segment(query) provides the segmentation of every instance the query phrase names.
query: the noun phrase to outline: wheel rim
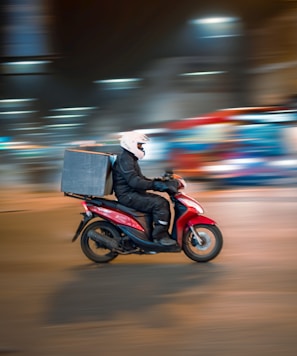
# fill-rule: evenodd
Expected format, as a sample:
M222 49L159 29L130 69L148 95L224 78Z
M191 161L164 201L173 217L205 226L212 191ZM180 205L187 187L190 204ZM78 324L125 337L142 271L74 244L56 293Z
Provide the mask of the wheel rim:
M108 249L103 246L98 242L89 237L88 236L87 244L91 252L96 256L113 256L113 253ZM108 237L112 237L112 235L107 229L99 227L96 228L91 230L93 230L100 234L108 236Z
M216 239L214 234L211 230L204 227L195 227L195 231L198 236L199 236L201 241L202 241L200 245L192 231L191 233L190 233L187 240L187 247L193 254L201 256L205 256L211 253L215 247L216 243Z
M190 244L194 247L200 251L206 251L211 245L211 236L207 233L204 231L200 232L199 231L199 236L202 241L202 244L198 244L200 243L196 241L196 238L192 232L191 236L192 235L190 239Z
M108 249L107 249L101 245L97 242L90 238L89 238L87 242L88 247L91 253L95 255L96 256L107 256L112 255L111 251Z
M111 250L104 247L99 243L90 238L88 234L89 231L92 230L100 234L105 235L109 237L113 237L115 232L103 223L94 223L87 228L84 232L81 241L81 246L83 251L88 258L95 262L107 262L113 259L117 256L117 253L111 251Z

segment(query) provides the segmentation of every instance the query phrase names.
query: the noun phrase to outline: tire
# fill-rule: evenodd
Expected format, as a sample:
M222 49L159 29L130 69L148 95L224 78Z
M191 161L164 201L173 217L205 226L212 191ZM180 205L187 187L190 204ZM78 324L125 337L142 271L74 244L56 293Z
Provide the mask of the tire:
M87 226L83 232L81 238L81 248L83 252L86 256L88 258L92 261L98 263L105 263L109 262L114 259L119 255L104 247L97 242L93 240L88 236L88 231L93 230L97 232L97 233L104 234L109 237L114 238L120 238L118 231L114 226L107 222L103 221L96 221Z
M201 246L195 238L194 240L194 233L190 230L184 235L183 240L183 250L186 256L194 261L199 262L207 262L215 258L220 252L222 248L223 244L223 238L221 232L217 226L213 225L208 225L201 224L195 225L193 227L202 240L202 244Z

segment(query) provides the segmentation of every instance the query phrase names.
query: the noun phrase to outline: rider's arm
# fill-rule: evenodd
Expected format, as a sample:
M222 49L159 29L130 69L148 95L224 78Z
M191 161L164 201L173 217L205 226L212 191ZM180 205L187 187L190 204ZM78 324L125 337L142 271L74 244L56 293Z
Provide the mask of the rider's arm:
M137 161L136 161L132 158L128 159L119 159L118 164L123 176L127 183L130 187L136 190L149 190L153 189L153 180L147 178L143 176L138 165Z

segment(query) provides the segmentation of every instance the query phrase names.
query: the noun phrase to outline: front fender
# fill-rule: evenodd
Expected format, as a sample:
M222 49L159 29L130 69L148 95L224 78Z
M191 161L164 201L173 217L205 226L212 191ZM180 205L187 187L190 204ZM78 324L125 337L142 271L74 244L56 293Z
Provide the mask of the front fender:
M188 227L191 227L198 224L212 225L216 225L216 223L215 221L211 219L206 216L202 215L199 215L191 219L187 222Z
M206 216L202 215L198 215L192 218L188 221L186 223L183 230L179 230L178 236L177 239L179 245L182 246L182 242L184 234L193 226L196 225L216 225L216 222Z

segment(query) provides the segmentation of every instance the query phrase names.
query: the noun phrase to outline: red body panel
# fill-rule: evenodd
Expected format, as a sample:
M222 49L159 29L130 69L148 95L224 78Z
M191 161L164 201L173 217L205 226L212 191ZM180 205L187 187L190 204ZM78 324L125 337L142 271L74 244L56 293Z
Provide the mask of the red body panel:
M123 213L117 210L113 210L109 208L100 207L96 206L89 206L88 209L92 212L101 217L111 221L116 224L119 225L123 225L131 227L136 229L140 231L144 231L144 228L134 219L125 213Z
M84 207L86 211L90 211L96 215L114 223L116 225L121 225L133 228L139 231L144 232L145 228L133 217L122 211L108 207L90 205L84 201ZM177 243L182 247L182 239L185 231L187 231L191 226L199 224L213 225L217 224L213 220L203 215L200 215L194 207L183 204L187 209L178 219L175 224ZM196 200L182 193L178 193L176 196L177 200L180 198L185 198L197 203Z
M216 223L215 221L211 219L206 216L202 215L197 215L197 216L189 220L187 224L190 227L197 224L215 225Z

